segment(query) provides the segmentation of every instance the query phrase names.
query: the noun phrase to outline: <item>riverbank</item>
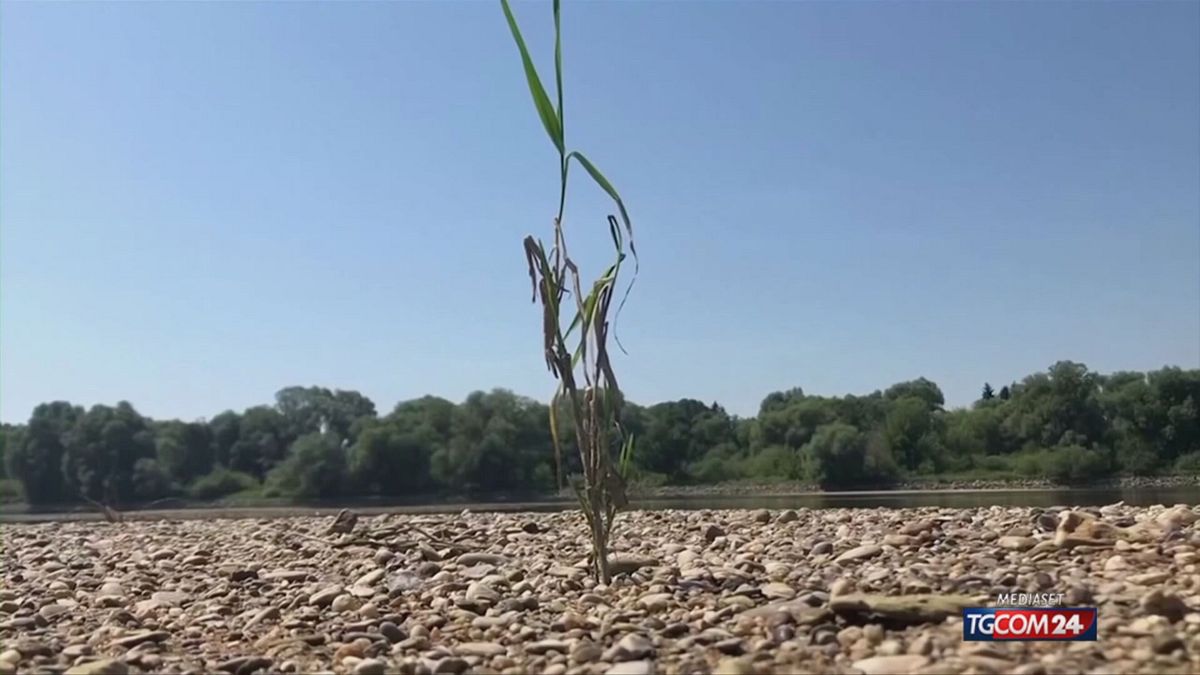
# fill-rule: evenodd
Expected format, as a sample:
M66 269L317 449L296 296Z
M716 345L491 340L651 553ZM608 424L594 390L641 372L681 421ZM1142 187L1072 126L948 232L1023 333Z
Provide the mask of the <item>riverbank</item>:
M1194 476L1127 476L1068 486L1041 479L975 479L935 478L910 480L886 486L876 486L856 492L958 490L1052 490L1085 489L1103 490L1112 489L1163 488L1193 486L1200 488L1200 475ZM705 485L638 487L630 491L640 497L728 495L787 495L826 492L833 494L852 491L824 491L817 485L809 483L783 481L770 483L734 482Z
M0 591L0 672L81 668L75 672L102 672L96 662L136 672L182 672L489 673L873 673L1060 672L1183 673L1200 671L1200 545L1195 509L1115 505L1081 512L997 507L970 509L842 509L783 511L642 511L622 515L615 541L621 573L610 586L598 586L586 575L586 533L576 513L481 513L361 517L353 535L328 535L329 518L243 519L6 525L2 532L3 587ZM1092 643L963 643L960 605L988 604L999 592L1062 593L1070 606L1098 606L1100 639Z

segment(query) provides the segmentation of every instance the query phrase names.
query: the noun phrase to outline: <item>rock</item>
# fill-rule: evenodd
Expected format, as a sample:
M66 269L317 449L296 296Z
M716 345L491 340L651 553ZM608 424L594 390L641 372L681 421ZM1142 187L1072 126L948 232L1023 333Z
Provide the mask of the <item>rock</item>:
M467 656L475 656L487 658L499 655L506 653L507 649L498 643L490 642L463 642L454 647L454 651L460 655Z
M929 661L926 656L908 654L906 655L877 656L856 661L851 665L866 675L899 675L913 672L925 666Z
M331 533L348 534L353 530L358 520L358 514L351 510L347 509L341 509L327 529L327 533Z
M396 623L389 621L384 621L379 624L378 630L380 634L384 636L389 642L394 643L400 642L407 638L406 634Z
M905 525L898 530L900 534L911 536L915 536L934 528L934 523L929 520L919 520Z
M654 558L644 556L630 555L621 555L610 558L609 564L610 572L615 575L620 574L630 574L644 567L655 567L659 565L659 561Z
M832 553L834 548L832 543L827 541L821 542L814 545L812 551L813 555L827 555Z
M384 675L387 670L387 664L381 660L375 659L364 659L355 666L353 671L354 675Z
M1160 589L1155 589L1146 593L1139 602L1142 611L1147 614L1166 617L1172 624L1179 621L1189 612L1186 603L1176 595L1165 593Z
M774 600L789 600L795 597L796 593L792 587L784 583L773 582L763 585L760 590L764 597Z
M1129 569L1129 565L1121 555L1114 555L1106 560L1104 566L1104 570L1109 572L1114 571L1123 571Z
M112 644L118 647L128 648L149 642L161 642L169 639L170 635L167 631L161 631L145 630L114 640Z
M72 666L65 671L64 675L126 675L129 671L128 665L119 660L113 659L102 659Z
M727 657L720 660L713 671L713 675L754 675L755 671L752 665L747 659Z
M630 661L645 658L653 655L654 649L649 639L637 633L629 633L622 637L612 650L612 660L619 661Z
M8 649L0 653L0 662L5 662L15 664L20 662L22 658L21 652L15 649Z
M1153 586L1161 583L1170 578L1170 574L1164 571L1154 571L1140 574L1136 574L1123 577L1126 583L1144 586Z
M471 666L466 660L456 657L446 657L437 662L431 673L437 675L459 675L465 672Z
M377 550L373 557L374 562L378 565L382 566L386 566L395 556L394 552L389 549L382 548Z
M51 621L58 617L71 611L69 607L55 603L42 606L38 611L39 616L48 621Z
M481 564L488 564L496 566L503 566L510 562L509 558L503 555L479 552L461 554L455 561L461 566L468 567Z
M217 666L217 670L232 673L235 675L248 675L257 671L270 668L273 664L273 659L265 657L242 656L225 661Z
M1171 631L1164 631L1154 636L1152 647L1155 653L1166 655L1171 654L1176 651L1186 651L1186 647L1182 638L1177 634Z
M834 613L851 621L864 620L875 620L887 623L907 624L938 623L951 616L961 616L962 609L978 605L978 600L970 596L950 595L906 595L900 596L853 594L832 597L829 604Z
M537 534L541 532L541 528L536 521L525 521L521 526L521 530L526 533L531 534Z
M181 605L189 600L189 596L185 593L173 591L160 591L152 594L151 599L157 602L161 605L177 606Z
M796 521L800 518L798 514L795 510L788 509L781 513L777 521L779 524L784 524Z
M867 559L878 555L882 552L882 548L877 545L862 545L843 552L834 561L839 563L854 562Z
M615 664L612 667L605 671L605 675L653 675L655 672L653 661L642 660L640 661L629 661Z
M1155 521L1158 525L1165 529L1176 529L1193 523L1200 519L1200 515L1193 511L1185 505L1177 505L1159 514Z
M771 521L771 512L765 509L761 509L753 512L753 519L756 523L765 524Z
M837 596L846 595L854 591L854 584L850 579L844 578L838 578L830 586L830 596Z
M1037 544L1036 540L1031 537L1025 536L1009 536L1000 536L996 541L996 545L1005 550L1022 551L1026 551L1032 548Z
M343 593L343 587L336 585L326 587L312 594L309 598L309 603L318 607L323 607L331 605L335 599Z
M528 653L541 655L551 651L555 651L564 654L568 653L569 649L569 643L559 640L541 640L541 641L530 643L525 646L525 651Z
M670 593L656 593L642 596L638 600L638 604L649 612L659 612L668 608L674 596Z
M706 541L710 543L717 539L717 538L726 536L726 532L720 527L714 524L709 524L704 528L703 535Z
M570 655L570 660L576 663L590 663L599 660L603 653L603 649L595 643L587 640L578 642L571 650Z
M360 606L358 600L353 596L346 594L342 594L334 598L330 605L331 610L336 613L342 613L355 610Z

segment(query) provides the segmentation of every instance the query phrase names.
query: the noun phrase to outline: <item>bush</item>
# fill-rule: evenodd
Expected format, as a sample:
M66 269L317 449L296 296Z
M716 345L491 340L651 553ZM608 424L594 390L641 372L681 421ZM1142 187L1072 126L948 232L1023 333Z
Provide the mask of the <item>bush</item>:
M132 479L134 497L140 500L155 500L176 494L178 490L171 478L155 459L147 458L140 458L133 464Z
M1181 455L1177 458L1174 467L1176 472L1183 475L1200 475L1200 451L1195 451Z
M765 448L744 461L742 474L746 477L768 482L777 481L797 480L803 477L800 461L796 453L784 446L774 445Z
M189 496L196 499L214 499L244 491L256 489L260 486L258 481L249 474L229 469L223 466L216 468L209 473L195 480L188 489Z
M0 479L0 503L9 503L20 502L24 500L24 496L21 484L18 480L12 479Z
M1047 453L1043 466L1044 476L1058 483L1066 485L1087 483L1108 474L1109 464L1101 452L1075 445L1057 448Z
M292 445L286 458L269 473L269 483L283 496L305 498L329 498L341 496L347 484L348 472L347 456L339 438L332 434L313 433L301 437Z

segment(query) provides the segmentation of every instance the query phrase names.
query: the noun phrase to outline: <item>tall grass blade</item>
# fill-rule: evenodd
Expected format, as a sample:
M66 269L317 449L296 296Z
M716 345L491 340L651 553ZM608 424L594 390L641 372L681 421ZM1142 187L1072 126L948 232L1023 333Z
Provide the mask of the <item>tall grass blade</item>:
M562 126L559 121L559 117L542 84L510 7L508 0L501 0L503 10L512 34L520 53L528 85L539 116L549 136L561 155L565 154L565 149Z

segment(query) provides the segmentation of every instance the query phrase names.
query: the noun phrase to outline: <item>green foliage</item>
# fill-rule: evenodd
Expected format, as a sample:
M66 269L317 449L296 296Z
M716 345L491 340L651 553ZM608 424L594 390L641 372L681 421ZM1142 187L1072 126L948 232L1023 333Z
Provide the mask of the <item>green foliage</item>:
M1200 475L1200 451L1196 451L1180 455L1176 460L1174 466L1176 473L1183 475Z
M260 488L260 483L255 477L245 473L232 470L223 466L218 466L209 473L196 479L188 489L188 494L191 498L205 500L214 499L242 492L251 491Z
M1009 394L954 410L942 410L935 395L910 395L914 391L933 392L932 386L908 384L865 396L821 397L794 390L765 396L758 416L742 419L690 398L645 407L619 401L620 433L638 439L638 448L623 477L639 485L759 481L820 481L830 487L881 486L904 475L997 479L1025 477L1077 483L1115 475L1196 474L1200 459L1200 432L1194 416L1200 372L1168 368L1150 373L1095 374L1073 368L1056 390L1051 371L1027 378ZM310 439L302 450L319 457L329 478L304 474L285 415L273 406L256 406L240 413L227 410L206 422L148 421L127 404L84 409L62 401L38 406L26 424L0 427L5 468L32 505L63 504L88 497L117 505L156 499L183 491L196 500L259 491L261 478L286 463L269 487L279 497L320 494L393 496L554 491L555 471L546 405L500 389L473 393L460 403L429 396L399 403L388 415L376 417L373 405L355 404L359 416L339 423L346 437L327 423L329 440L315 453ZM562 444L576 443L574 414L567 399L557 402ZM582 474L582 458L576 452L564 458L564 472ZM615 465L619 461L616 437L609 440ZM343 401L366 401L356 393Z
M333 498L341 496L346 486L347 466L346 453L338 436L331 433L311 433L300 437L292 446L285 460L271 470L267 483L280 494L308 499L319 498Z

